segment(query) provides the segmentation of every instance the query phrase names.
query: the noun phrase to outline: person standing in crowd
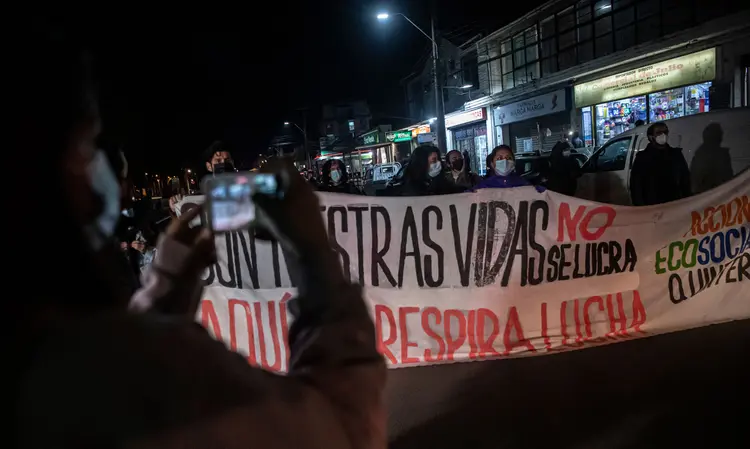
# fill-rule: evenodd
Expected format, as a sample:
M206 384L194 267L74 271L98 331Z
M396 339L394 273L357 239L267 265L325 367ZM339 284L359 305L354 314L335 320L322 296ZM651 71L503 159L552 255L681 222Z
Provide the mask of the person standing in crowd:
M641 126L645 124L644 120L640 119L639 119L635 121L634 126L637 127Z
M166 448L385 448L386 415L382 399L386 375L385 363L377 351L374 327L358 285L347 282L337 256L329 244L316 195L289 167L273 169L284 181L284 198L256 197L256 203L281 247L300 296L288 302L294 319L288 334L289 365L286 377L262 371L215 339L194 320L202 293L202 274L215 260L214 237L208 229L189 226L202 208L198 207L174 221L160 240L158 256L135 297L118 289L110 274L116 270L113 235L120 212L118 183L103 153L93 144L100 128L96 102L84 57L59 39L36 35L21 25L23 46L10 46L4 57L12 68L4 85L3 105L14 112L6 120L11 152L31 151L40 155L34 168L43 183L26 183L31 198L45 198L45 208L21 195L10 195L6 205L25 219L9 222L14 238L5 245L10 251L44 255L34 270L19 264L8 275L18 285L39 286L41 272L47 288L37 288L33 293L6 305L12 342L4 355L10 367L5 383L11 420L5 442L8 447L55 448L159 447ZM41 232L29 223L50 222L52 218L56 232ZM68 243L65 251L56 251L62 234Z
M226 144L220 141L213 142L205 152L205 166L208 173L220 173L236 171L231 154Z
M488 176L474 188L475 190L487 188L505 188L526 186L531 184L516 172L515 167L515 156L511 148L506 145L499 145L493 149L488 158Z
M691 184L689 168L680 148L671 147L668 142L669 132L668 126L663 122L658 122L650 125L647 131L648 144L644 150L637 153L631 171L630 183L632 203L636 206L642 206L662 204L691 196Z
M449 170L444 173L449 182L453 183L457 189L467 190L473 188L479 181L479 177L470 171L470 167L461 153L457 150L452 150L447 153L446 158L448 164Z
M349 180L345 165L339 159L330 159L323 163L321 181L318 187L318 191L336 193L357 194L361 193L356 188Z
M141 254L131 245L135 242L136 226L136 219L134 210L131 206L130 189L130 182L128 178L128 168L127 161L122 151L105 145L103 152L106 156L107 162L118 184L119 202L121 211L115 227L114 242L115 246L119 246L120 250L117 261L121 266L122 274L118 288L124 291L129 291L131 295L140 287L140 264Z
M455 193L463 191L448 180L443 172L443 167L440 157L438 148L431 145L420 145L413 152L409 163L405 171L403 188L401 192L402 196L414 196L437 195Z
M571 196L575 194L577 186L577 179L580 173L578 165L575 160L570 157L570 145L566 142L560 140L552 149L548 160L549 168L546 174L547 180L547 188L552 191L566 195Z
M578 131L575 131L572 135L571 139L571 143L574 148L584 148L585 144Z

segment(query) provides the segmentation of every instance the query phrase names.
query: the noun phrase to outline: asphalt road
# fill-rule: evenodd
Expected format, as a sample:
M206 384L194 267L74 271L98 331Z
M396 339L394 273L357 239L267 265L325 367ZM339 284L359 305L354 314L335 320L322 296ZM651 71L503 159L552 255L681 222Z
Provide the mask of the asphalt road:
M750 447L750 320L740 321L565 353L536 357L389 370L388 394L390 448L553 448Z

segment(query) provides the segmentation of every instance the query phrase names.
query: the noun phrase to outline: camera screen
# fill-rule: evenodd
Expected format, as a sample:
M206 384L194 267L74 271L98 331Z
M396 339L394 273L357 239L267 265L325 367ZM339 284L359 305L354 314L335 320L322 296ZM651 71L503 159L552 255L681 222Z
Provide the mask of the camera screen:
M212 185L209 192L211 204L211 222L214 231L220 232L247 229L255 218L255 206L252 199L252 195L256 190L267 194L276 190L276 178L272 175L260 174L258 175L237 175L214 178Z

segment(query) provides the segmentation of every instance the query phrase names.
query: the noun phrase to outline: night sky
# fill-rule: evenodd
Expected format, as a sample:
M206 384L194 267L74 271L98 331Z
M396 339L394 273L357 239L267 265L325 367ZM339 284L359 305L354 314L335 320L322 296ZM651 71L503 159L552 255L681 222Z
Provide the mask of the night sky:
M122 145L134 170L168 173L184 166L199 167L201 152L217 138L228 142L239 162L249 165L257 153L267 148L271 137L283 132L282 121L302 121L297 108L310 107L311 120L318 116L322 103L351 99L367 99L373 113L406 116L404 90L399 81L419 68L419 63L429 52L429 41L399 16L381 24L375 17L378 11L402 12L429 32L429 1L330 0L326 1L270 2L264 5L247 2L244 7L219 8L203 1L198 9L180 8L101 10L95 23L81 16L63 23L85 37L94 59L99 86L104 129L103 142ZM457 44L480 32L489 32L519 17L542 1L495 2L497 11L490 11L491 4L442 0L438 2L438 29Z

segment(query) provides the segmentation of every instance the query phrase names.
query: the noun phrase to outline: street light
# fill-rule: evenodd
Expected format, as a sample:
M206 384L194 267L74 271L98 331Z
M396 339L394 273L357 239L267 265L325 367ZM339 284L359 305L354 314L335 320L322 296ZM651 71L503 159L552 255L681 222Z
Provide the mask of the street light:
M293 125L303 134L304 144L304 149L306 154L307 162L307 169L311 169L312 164L308 148L308 144L306 128L304 129L295 123L293 122L285 121L284 124L286 126Z
M442 88L439 83L440 79L438 72L438 51L439 47L435 38L435 29L434 10L431 16L431 35L428 34L408 17L401 13L394 13L393 15L401 16L433 43L432 44L433 76L434 91L435 99L437 128L437 145L440 150L445 151L446 147L445 115L442 97ZM383 21L389 19L390 15L386 12L377 13L377 19Z
M464 84L466 85L458 86L444 86L443 89L458 89L463 90L472 88L474 86L471 84Z

